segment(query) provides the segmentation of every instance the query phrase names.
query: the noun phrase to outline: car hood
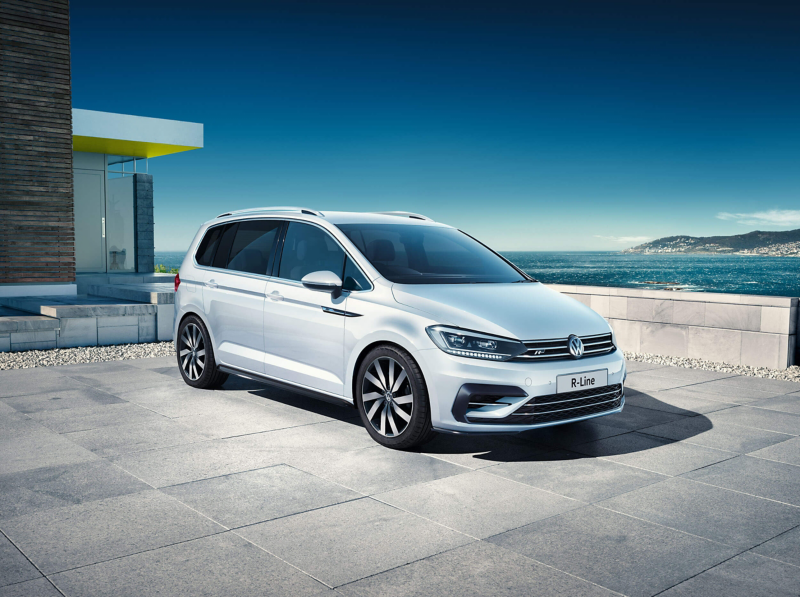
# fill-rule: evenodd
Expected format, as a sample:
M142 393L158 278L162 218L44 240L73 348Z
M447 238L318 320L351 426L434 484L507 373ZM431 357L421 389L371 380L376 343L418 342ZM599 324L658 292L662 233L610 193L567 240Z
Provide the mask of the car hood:
M524 340L564 338L573 333L580 336L609 333L610 329L604 318L578 301L548 288L540 283L506 284L393 285L392 290L395 299L399 303L427 313L438 322L476 331Z

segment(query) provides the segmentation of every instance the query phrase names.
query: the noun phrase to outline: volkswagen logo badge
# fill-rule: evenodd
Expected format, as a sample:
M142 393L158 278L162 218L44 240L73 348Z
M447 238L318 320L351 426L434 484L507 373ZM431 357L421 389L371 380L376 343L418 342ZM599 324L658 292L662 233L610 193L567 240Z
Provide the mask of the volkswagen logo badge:
M569 351L573 358L578 359L583 356L584 348L583 344L581 340L578 336L574 335L570 335L568 339L568 345Z

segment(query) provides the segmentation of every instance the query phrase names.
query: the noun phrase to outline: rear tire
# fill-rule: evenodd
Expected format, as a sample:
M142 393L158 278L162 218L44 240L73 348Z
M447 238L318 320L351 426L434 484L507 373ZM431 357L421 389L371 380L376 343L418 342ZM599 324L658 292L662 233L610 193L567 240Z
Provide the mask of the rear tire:
M400 450L407 450L428 442L436 434L432 429L428 391L421 370L409 353L395 346L386 345L374 348L367 354L357 372L356 385L356 403L362 422L372 438L383 446Z
M208 331L200 318L194 315L190 315L181 322L178 331L178 346L177 359L180 372L186 384L196 388L207 389L218 387L227 379L228 374L220 371L216 364L212 345Z

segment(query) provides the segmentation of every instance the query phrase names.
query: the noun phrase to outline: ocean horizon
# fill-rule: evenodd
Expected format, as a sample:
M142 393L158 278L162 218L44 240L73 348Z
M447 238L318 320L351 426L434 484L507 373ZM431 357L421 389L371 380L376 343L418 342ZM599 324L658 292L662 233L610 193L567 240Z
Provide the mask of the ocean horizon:
M740 255L688 254L625 254L618 252L589 251L561 252L539 251L505 251L500 253L525 272L543 283L675 290L758 295L800 297L800 258ZM179 267L185 255L185 251L155 251L155 263L170 269Z

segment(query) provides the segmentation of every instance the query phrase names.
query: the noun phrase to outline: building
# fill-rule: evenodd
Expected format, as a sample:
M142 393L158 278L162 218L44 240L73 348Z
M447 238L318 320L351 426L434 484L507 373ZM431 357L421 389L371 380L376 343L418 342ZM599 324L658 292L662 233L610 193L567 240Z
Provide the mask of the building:
M7 316L9 308L59 320L58 309L42 309L23 297L77 297L88 294L114 299L96 285L112 281L159 282L153 277L154 227L153 215L154 183L148 167L150 159L203 147L203 124L76 109L71 101L69 0L4 0L0 5L0 118L0 303L6 315L0 323L0 350L47 347L112 342L124 337L137 342L150 338L150 323L136 326L140 334L134 339L132 321L117 321L126 325L104 326L98 318L95 327L126 327L125 335L82 334L70 343L64 340L64 323L41 321L42 329L19 323L16 328ZM120 317L134 317L135 308L122 309ZM41 334L47 323L56 334ZM125 300L135 301L138 295L129 293ZM166 320L155 327L166 330ZM69 298L74 308L81 301ZM84 332L90 322L83 321Z

